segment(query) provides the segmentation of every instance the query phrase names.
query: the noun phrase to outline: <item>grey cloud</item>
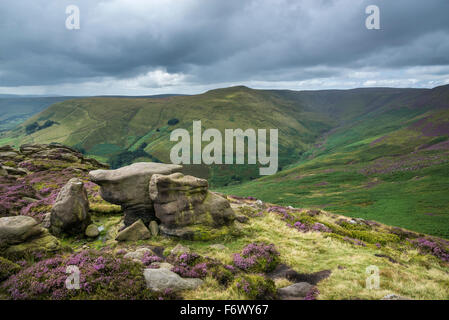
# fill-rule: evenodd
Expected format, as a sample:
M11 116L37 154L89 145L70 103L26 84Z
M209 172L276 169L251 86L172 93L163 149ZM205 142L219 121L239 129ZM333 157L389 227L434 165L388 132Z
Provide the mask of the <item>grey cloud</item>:
M317 78L343 77L347 70L382 69L400 70L408 67L449 65L449 2L445 0L359 0L253 0L177 0L173 1L139 0L131 1L117 0L94 1L86 0L2 0L0 4L0 87L55 85L65 83L80 83L105 79L130 79L141 77L154 70L163 69L168 73L181 74L193 85L205 85L215 83L259 81L299 81ZM65 6L77 3L81 12L81 30L71 31L65 29ZM364 27L366 5L377 4L381 10L381 31L368 30Z

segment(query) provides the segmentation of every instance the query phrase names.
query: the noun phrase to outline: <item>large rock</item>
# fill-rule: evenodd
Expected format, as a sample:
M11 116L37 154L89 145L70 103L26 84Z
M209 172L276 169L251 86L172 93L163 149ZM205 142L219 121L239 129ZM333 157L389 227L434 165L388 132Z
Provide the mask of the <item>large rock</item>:
M143 240L151 238L151 234L143 222L139 218L139 220L135 222L130 226L119 232L116 238L117 241L134 241Z
M206 180L190 176L185 176L180 173L176 173L169 175L164 175L156 174L152 176L149 187L149 193L153 202L156 216L161 222L161 232L173 236L186 237L192 229L184 227L197 226L204 226L214 228L218 228L232 223L235 218L235 214L227 200L222 197L207 190L209 185Z
M169 174L180 171L183 167L178 165L147 162L136 163L114 170L94 170L89 173L91 181L101 186L100 190L100 194L104 200L114 204L121 205L125 216L124 222L127 227L140 219L146 224L154 219L154 210L152 201L149 195L149 191L148 187L151 177L155 174Z
M195 289L200 286L204 282L200 279L192 278L182 278L177 274L165 268L158 269L144 269L144 276L146 281L147 287L151 290L155 292L163 292L167 289L170 289L174 291L189 290Z
M36 236L42 233L43 229L34 218L27 216L14 216L10 217L4 217L0 218L0 247L9 245L18 244L24 242L28 239L32 237Z
M84 234L87 227L91 222L91 217L89 211L89 204L86 190L85 190L83 182L77 178L72 178L60 191L52 208L50 218L50 231L57 236L63 233L72 234Z

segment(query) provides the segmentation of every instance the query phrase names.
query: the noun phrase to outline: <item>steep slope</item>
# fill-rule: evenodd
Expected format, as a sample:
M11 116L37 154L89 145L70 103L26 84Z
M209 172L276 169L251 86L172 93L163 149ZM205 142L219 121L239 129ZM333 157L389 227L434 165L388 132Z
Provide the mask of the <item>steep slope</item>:
M449 238L449 146L448 142L449 130L449 85L425 91L419 95L411 98L405 95L393 100L386 105L361 116L349 123L341 125L322 137L320 141L303 155L298 163L281 173L239 186L227 187L224 191L239 195L252 195L268 201L297 206L313 206L327 209L345 215L376 220L388 224Z

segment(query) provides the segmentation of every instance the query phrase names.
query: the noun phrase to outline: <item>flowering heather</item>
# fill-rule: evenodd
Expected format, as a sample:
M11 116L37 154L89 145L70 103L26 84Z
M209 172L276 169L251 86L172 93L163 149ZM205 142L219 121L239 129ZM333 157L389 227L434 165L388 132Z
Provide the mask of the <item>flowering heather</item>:
M273 244L257 243L251 243L244 248L241 253L234 254L233 259L233 264L238 268L245 271L252 272L270 272L276 267L279 262L279 253Z
M170 270L178 274L182 277L189 278L204 278L207 274L207 265L203 261L204 259L199 255L195 253L183 253L174 260L174 267Z
M306 300L316 300L316 299L320 293L318 289L315 287L313 287L307 294L305 298L303 299Z
M449 262L449 242L442 240L438 242L428 238L422 238L414 239L412 240L408 239L409 242L420 250L421 253L426 254L430 254L438 258L444 262Z
M321 232L332 233L332 230L328 227L321 223L315 223L311 228L311 230Z
M343 237L345 238L343 240L350 243L354 245L366 247L366 244L362 241L361 240L347 237Z
M280 215L283 220L292 220L294 217L292 215L288 214L287 209L283 207L277 206L272 206L266 211L271 212L278 214L279 215Z
M396 172L415 171L432 166L448 162L449 160L448 158L441 154L435 155L436 154L431 155L419 154L415 153L411 153L402 156L396 157L386 157L375 160L366 167L359 170L360 173L365 175L386 174Z
M146 266L148 266L155 262L162 262L162 258L159 257L148 252L145 252L143 256L141 262Z
M140 265L134 262L97 251L83 251L66 257L58 256L38 262L14 275L4 282L0 288L8 294L11 299L87 299L142 299L155 298L147 288ZM80 290L68 290L64 284L68 276L66 269L70 264L78 267L80 271Z

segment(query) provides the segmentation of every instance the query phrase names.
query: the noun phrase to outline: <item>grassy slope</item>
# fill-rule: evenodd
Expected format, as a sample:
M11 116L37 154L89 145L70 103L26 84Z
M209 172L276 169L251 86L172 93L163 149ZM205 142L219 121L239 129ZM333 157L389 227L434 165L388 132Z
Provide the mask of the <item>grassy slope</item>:
M449 153L446 140L449 133L449 109L434 110L436 96L447 98L447 93L438 88L429 94L427 99L417 108L409 108L410 102L406 101L402 104L397 101L392 105L362 116L356 121L334 130L305 154L297 164L279 174L237 186L228 187L220 191L240 195L251 195L272 202L302 207L315 206L353 217L360 217L376 220L390 225L399 226L426 233L449 238Z
M0 132L13 129L16 126L25 121L34 115L44 110L51 105L55 103L70 99L70 97L19 97L0 97Z

